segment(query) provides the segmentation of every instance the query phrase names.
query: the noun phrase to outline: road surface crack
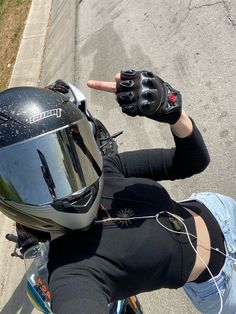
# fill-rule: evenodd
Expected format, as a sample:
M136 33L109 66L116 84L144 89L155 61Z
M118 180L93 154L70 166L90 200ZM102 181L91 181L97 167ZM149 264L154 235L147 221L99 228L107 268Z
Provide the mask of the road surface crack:
M229 1L223 0L221 1L219 1L212 3L205 4L197 6L188 6L188 10L190 11L203 8L206 7L211 7L217 5L222 5L226 12L226 16L230 23L233 27L236 27L236 22L233 17L231 13L231 3Z

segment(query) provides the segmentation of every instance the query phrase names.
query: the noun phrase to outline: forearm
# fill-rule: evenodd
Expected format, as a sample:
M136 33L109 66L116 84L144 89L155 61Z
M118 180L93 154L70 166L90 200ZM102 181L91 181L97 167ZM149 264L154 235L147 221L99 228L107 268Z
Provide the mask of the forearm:
M176 146L171 169L170 173L173 179L177 179L189 177L192 175L202 172L208 165L210 161L209 154L203 138L199 130L193 121L184 113L174 127L171 127L173 133Z
M186 111L182 111L182 113L180 117L176 123L172 125L171 124L171 129L174 134L175 135L180 138L184 138L188 136L192 133L193 129L193 125L191 120L185 112Z
M176 147L169 149L160 149L160 148L127 152L114 156L104 164L110 169L111 168L118 170L124 177L143 177L152 179L157 181L164 180L174 180L189 177L204 170L209 163L210 159L206 146L200 132L192 120L188 117L186 113L184 112L176 124L171 126L172 133L174 136Z

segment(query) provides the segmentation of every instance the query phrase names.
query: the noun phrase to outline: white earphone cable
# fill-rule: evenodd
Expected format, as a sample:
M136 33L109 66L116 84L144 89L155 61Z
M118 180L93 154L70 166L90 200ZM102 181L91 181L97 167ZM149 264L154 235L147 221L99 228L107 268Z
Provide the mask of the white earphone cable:
M174 233L183 234L187 235L189 242L192 248L196 254L202 262L208 271L213 280L218 292L220 300L220 309L218 313L216 314L220 314L222 313L223 305L223 301L221 293L217 283L211 271L207 265L197 251L193 245L191 239L190 240L190 235L197 239L197 237L189 233L187 228L184 222L183 223L183 219L179 218L178 216L173 214L169 212L163 211L164 212L160 212L156 215L156 219L159 224L164 228L170 232ZM162 224L158 219L160 214L163 214L166 213L172 216L176 219L181 222L184 227L186 232L183 232L172 230Z
M218 285L214 277L214 276L209 268L197 251L193 245L190 236L196 239L200 242L203 247L209 250L214 250L218 252L226 257L231 259L232 260L236 263L236 259L233 258L226 254L222 252L217 248L214 248L210 246L208 247L203 244L196 236L190 233L189 232L186 225L185 225L184 221L185 220L180 217L167 211L162 211L154 215L147 216L131 217L124 217L126 218L118 217L113 217L115 218L110 217L103 219L94 221L96 222L94 223L107 223L112 222L127 221L143 219L151 219L155 218L158 224L168 231L173 233L180 234L184 234L186 235L191 246L193 250L199 258L204 265L208 271L213 280L219 295L220 301L220 309L218 313L216 314L220 314L222 313L223 305L223 299ZM173 217L179 221L184 226L185 232L181 231L178 231L170 229L161 223L158 218L162 214L168 214L168 215Z

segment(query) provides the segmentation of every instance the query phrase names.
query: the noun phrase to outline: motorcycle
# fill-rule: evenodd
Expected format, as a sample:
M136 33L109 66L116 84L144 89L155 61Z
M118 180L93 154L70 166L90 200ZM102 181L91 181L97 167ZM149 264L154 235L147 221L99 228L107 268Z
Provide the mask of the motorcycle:
M6 239L15 243L15 249L11 255L24 260L25 268L27 279L27 294L29 299L35 308L42 313L51 314L52 312L50 307L51 295L48 286L48 277L47 262L49 247L49 241L36 243L32 241L33 245L29 247L26 251L22 251L21 243L18 236L11 234L7 234ZM103 157L118 152L118 147L115 138L116 138L123 133L123 130L112 135L109 132L100 120L94 118L89 111L88 108L85 96L78 88L71 84L59 80L59 85L62 84L63 88L63 92L83 113L86 117L89 123L95 139ZM142 308L137 296L131 296L131 297L108 304L109 314L143 314Z

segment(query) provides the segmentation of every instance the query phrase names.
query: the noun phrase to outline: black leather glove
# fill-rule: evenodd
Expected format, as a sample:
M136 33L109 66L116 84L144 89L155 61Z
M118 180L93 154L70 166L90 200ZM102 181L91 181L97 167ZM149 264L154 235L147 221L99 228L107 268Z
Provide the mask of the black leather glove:
M46 232L41 231L32 229L33 228L26 227L18 223L16 223L16 230L18 238L18 245L20 249L21 254L23 255L24 254L26 250L40 242L44 242L48 240L50 240L50 234Z
M157 121L173 124L177 122L181 114L182 108L182 100L180 92L174 89L160 78L148 71L124 70L126 71L121 71L121 79L117 83L117 100L121 107L123 112L131 116L144 116Z
M51 84L45 87L46 88L51 89L49 90L60 92L64 94L68 93L70 88L68 84L62 80L60 79L57 80Z

